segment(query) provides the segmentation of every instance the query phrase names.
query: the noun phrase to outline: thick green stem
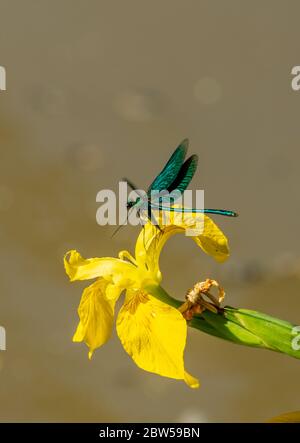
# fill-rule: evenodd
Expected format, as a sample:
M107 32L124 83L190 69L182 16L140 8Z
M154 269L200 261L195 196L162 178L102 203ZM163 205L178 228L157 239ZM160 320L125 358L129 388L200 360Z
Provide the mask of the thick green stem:
M247 346L258 347L284 353L290 356L300 359L300 333L293 324L255 311L244 309L238 309L230 307L225 307L220 313L216 314L209 311L206 311L199 315L194 316L192 320L188 321L189 326L211 335L239 344ZM149 286L148 289L151 294L163 302L178 309L183 302L172 297L160 286Z

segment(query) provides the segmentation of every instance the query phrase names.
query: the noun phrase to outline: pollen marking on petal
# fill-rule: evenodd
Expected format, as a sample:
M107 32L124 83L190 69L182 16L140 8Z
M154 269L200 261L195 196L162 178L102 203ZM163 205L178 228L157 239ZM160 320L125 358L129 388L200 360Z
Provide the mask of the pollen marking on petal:
M131 291L131 296L124 306L126 306L126 309L132 314L134 314L136 312L137 308L140 303L146 303L149 301L149 297L147 293L141 290L134 290L136 291Z

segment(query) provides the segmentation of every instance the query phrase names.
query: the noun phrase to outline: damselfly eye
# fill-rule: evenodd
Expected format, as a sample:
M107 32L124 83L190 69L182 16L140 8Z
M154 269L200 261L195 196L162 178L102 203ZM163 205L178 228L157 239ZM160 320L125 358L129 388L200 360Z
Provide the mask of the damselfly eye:
M128 201L127 204L127 209L129 209L136 203L133 201Z

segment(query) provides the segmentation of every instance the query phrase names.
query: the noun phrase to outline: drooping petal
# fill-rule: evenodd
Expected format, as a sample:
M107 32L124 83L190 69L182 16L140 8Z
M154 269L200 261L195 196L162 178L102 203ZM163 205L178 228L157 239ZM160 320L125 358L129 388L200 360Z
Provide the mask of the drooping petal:
M198 379L194 377L186 371L185 370L184 380L188 386L190 386L192 388L199 388L200 384Z
M190 387L199 387L198 381L185 372L183 355L186 341L187 327L186 322L178 310L161 302L150 295L140 291L134 291L128 290L126 300L118 315L117 322L117 332L124 348L138 366L144 370L158 374L162 376L184 380Z
M160 229L148 222L140 233L136 245L135 253L136 259L140 266L145 266L158 276L160 276L159 265L159 257L162 249L167 240L172 236L178 233L188 233L189 235L205 253L209 254L216 260L220 262L225 261L229 255L229 251L227 238L214 222L207 216L203 214L185 214L184 216L180 213L169 213L169 225L162 224L162 215L157 212L153 212L160 224Z
M64 261L65 270L71 281L78 280L85 280L100 277L112 279L116 282L116 280L120 280L117 283L119 284L123 277L124 278L130 279L131 276L134 281L136 279L134 266L126 261L115 258L95 258L85 259L75 250L71 250L65 254Z
M78 310L80 321L73 337L73 342L80 342L84 341L89 348L89 357L90 359L95 349L101 346L110 338L113 325L115 304L122 289L101 278L84 290L82 296Z
M221 262L225 261L229 256L229 251L228 242L227 238L217 225L215 224L211 218L205 215L204 218L204 228L202 233L197 236L193 237L193 240L201 247L204 252L213 257L216 261Z

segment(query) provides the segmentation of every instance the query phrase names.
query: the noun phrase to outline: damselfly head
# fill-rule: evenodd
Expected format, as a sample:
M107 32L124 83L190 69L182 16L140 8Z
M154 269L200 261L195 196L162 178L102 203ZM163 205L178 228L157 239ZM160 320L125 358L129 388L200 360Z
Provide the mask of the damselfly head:
M129 200L128 202L127 200L127 210L131 209L136 203L137 202Z
M127 210L129 210L133 207L137 207L135 208L137 209L142 205L144 201L141 197L138 197L134 200L128 200L127 203Z

